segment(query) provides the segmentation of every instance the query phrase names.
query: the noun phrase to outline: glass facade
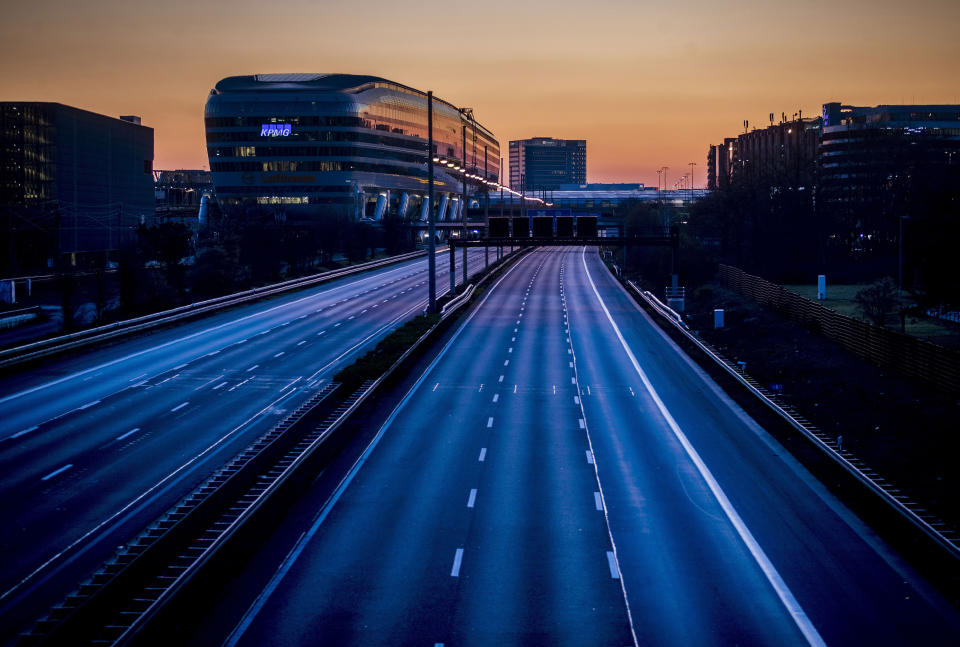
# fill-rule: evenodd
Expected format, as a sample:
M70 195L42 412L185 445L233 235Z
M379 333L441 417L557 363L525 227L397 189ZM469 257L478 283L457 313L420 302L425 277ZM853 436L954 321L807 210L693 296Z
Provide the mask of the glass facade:
M312 218L337 213L379 221L388 216L411 220L421 219L427 188L428 163L427 94L377 77L352 75L277 74L225 78L210 92L205 111L206 139L211 171L219 202L227 213L239 214L248 208L282 211L288 217ZM500 155L498 142L491 133L473 120L472 114L434 97L435 201L456 209L464 173L481 179L469 179L467 193L473 195L487 188L481 180L498 181Z

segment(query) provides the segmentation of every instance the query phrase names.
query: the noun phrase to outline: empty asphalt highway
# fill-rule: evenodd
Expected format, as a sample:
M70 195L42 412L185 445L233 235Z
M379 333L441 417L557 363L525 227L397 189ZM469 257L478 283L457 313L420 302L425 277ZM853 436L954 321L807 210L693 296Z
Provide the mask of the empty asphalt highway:
M48 361L0 380L0 536L0 549L4 556L0 573L0 635L11 637L60 599L126 540L292 409L315 393L335 372L404 321L423 311L426 301L427 261L420 258L237 308L194 321ZM449 286L447 255L438 255L438 291ZM483 250L474 250L469 260L471 273L483 269Z
M489 292L343 474L338 486L316 497L311 519L255 564L275 560L257 590L250 590L230 626L219 626L226 644L627 645L956 645L960 639L960 621L955 610L736 405L657 328L606 271L594 250L541 250L524 257ZM229 604L239 607L235 588L247 581L239 574ZM205 626L204 642L216 632Z

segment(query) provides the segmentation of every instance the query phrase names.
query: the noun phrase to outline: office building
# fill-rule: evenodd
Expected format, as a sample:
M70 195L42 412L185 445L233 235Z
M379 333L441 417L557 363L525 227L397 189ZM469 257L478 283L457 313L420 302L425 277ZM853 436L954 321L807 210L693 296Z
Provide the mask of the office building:
M57 103L37 102L0 102L0 207L5 213L0 223L10 244L6 246L7 268L26 269L48 261L60 254L69 254L71 260L115 249L140 221L154 214L154 189L152 171L154 148L154 129L142 125L138 116L115 118Z
M218 202L226 214L271 213L288 221L313 222L320 218L342 216L378 223L389 217L415 223L427 221L428 132L427 93L379 77L343 74L263 74L224 78L210 91L205 110L207 150ZM468 195L473 197L499 181L500 150L496 138L474 119L472 111L434 97L434 124L435 194L437 221L456 221L463 212L460 198L466 176Z
M515 190L524 190L529 193L552 189L564 184L574 184L578 185L586 183L586 140L564 140L545 137L536 137L530 139L509 141L509 168L510 186Z

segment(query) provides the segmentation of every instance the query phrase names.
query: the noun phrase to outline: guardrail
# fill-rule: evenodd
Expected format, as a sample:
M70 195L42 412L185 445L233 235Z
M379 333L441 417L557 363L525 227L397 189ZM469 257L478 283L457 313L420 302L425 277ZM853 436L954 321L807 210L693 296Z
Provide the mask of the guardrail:
M882 367L889 368L926 380L953 392L960 392L960 352L949 349L841 314L760 277L748 274L732 266L720 265L719 275L722 282L736 291L805 325L817 328L822 334L848 350Z
M269 503L290 490L300 473L316 474L315 461L328 458L336 450L324 451L344 422L409 360L432 335L450 322L453 314L468 304L476 286L472 283L467 290L447 304L439 321L400 356L380 378L366 383L339 403L327 399L338 387L331 383L244 450L131 541L62 603L57 605L21 639L21 644L49 644L97 642L120 645L127 644L161 615L174 598L216 564L217 556L240 540L260 515L266 515ZM506 256L475 284L480 286L502 268Z
M108 340L117 337L184 320L201 315L268 297L314 286L325 282L375 269L426 255L426 251L418 251L337 270L333 270L309 277L300 278L190 304L172 309L48 339L0 351L0 369L25 362Z
M757 382L743 373L737 365L727 359L690 331L676 313L668 309L648 291L642 291L633 281L627 281L628 286L654 310L660 313L676 330L777 415L816 447L830 460L900 515L913 527L946 551L954 560L960 560L960 539L939 520L928 513L848 451L840 448L810 422L792 408L781 404Z

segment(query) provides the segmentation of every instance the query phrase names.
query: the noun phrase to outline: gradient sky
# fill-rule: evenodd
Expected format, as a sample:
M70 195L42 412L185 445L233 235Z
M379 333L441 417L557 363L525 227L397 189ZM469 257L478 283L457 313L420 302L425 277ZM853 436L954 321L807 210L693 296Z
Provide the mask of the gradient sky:
M694 0L678 3L615 0L530 2L494 0L484 2L368 0L350 2L179 0L146 3L133 0L33 0L6 4L0 24L0 100L56 101L111 115L138 114L155 130L155 168L207 168L202 117L207 91L223 76L270 72L346 72L378 75L424 90L458 105L474 108L477 119L496 134L505 153L507 140L539 136L586 139L588 180L657 183L656 168L669 165L669 184L695 161L695 185L703 186L707 146L741 131L744 118L759 126L768 123L768 113L818 115L823 102L834 100L857 105L889 103L960 103L960 4L957 0L764 2L759 0Z

